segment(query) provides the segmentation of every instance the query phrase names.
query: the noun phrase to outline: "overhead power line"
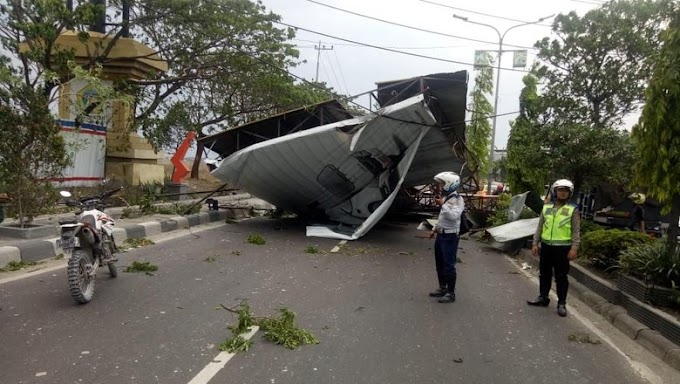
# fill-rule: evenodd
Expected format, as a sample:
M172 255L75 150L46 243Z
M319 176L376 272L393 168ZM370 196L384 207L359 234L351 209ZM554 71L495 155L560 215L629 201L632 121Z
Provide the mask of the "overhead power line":
M473 14L504 20L522 23L529 23L528 21L500 16L490 14L472 10L456 7L428 0L421 0L419 1L431 4L450 9L457 10ZM548 27L552 27L552 25L548 24L539 23L535 23L534 25Z
M366 15L340 8L314 0L306 0L312 3L325 7L364 18L388 24L422 32L458 39L493 45L498 45L498 42L494 42L472 38L461 36L453 35L445 33L434 31L412 26L390 21L371 16ZM535 48L526 46L507 44L504 45L524 49L535 49Z
M292 28L338 40L356 44L362 45L376 49L394 53L432 60L475 67L475 64L471 63L453 60L418 54L410 52L406 52L380 46L356 41L320 32L297 26L283 22L277 21L275 23ZM517 72L527 73L530 71L511 68L500 68L501 70Z
M300 30L334 39L350 43L362 45L376 49L394 53L436 61L458 64L468 66L475 67L475 64L472 63L446 59L397 50L371 44L356 41L305 28L280 21L268 20L269 22L295 29ZM252 17L262 17L259 15L250 13L237 9L226 6L226 8L238 13ZM499 68L502 70L516 72L527 73L530 71L511 68Z
M472 48L475 46L467 44L469 45L455 45L433 46L385 46L385 48L397 49L410 50L425 50L438 49L461 48ZM363 48L371 48L358 44L342 43L338 43L334 42L333 45L336 46L354 47ZM303 42L310 43L318 43L318 40L310 40L294 38L293 41ZM316 45L296 45L297 48L314 48Z

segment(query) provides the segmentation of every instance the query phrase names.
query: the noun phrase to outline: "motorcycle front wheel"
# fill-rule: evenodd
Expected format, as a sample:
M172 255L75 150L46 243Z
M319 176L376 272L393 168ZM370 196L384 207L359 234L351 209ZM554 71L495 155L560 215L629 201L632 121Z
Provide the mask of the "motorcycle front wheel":
M95 288L95 275L88 273L88 270L92 268L90 261L90 259L85 251L81 249L77 249L72 252L70 259L69 257L67 272L69 289L72 296L77 303L82 304L87 303L93 299Z
M105 258L113 259L114 248L115 248L112 240L108 235L104 235L103 247L102 251L106 254L104 254ZM107 262L107 264L109 271L111 277L114 278L118 276L117 268L114 261Z

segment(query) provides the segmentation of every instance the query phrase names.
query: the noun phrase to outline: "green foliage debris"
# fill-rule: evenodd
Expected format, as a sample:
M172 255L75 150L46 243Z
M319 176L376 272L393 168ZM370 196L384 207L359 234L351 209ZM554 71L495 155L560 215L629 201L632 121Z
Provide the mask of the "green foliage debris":
M575 334L571 334L568 336L568 340L573 342L584 343L592 344L596 345L601 344L601 341L593 338L589 334L585 333L577 333Z
M125 269L125 272L153 272L158 270L158 266L154 265L147 261L147 262L134 261L132 264Z
M318 247L314 246L307 246L304 251L305 253L316 254L320 253Z
M228 338L219 346L220 350L234 352L247 350L253 343L242 338L241 334L249 332L254 325L259 326L264 332L263 338L276 344L281 345L289 349L295 349L303 345L310 344L318 344L319 342L312 333L298 327L295 323L295 313L284 307L278 309L279 317L254 317L246 300L244 301L235 309L229 308L223 305L221 306L230 312L238 315L238 325L228 327L232 332L232 337Z
M34 266L38 264L36 262L19 260L21 261L10 261L5 267L1 268L0 267L0 272L6 272L17 271L27 267Z
M125 240L123 247L126 248L136 248L155 244L152 240L145 238L129 238Z
M262 245L266 244L266 241L261 235L257 234L250 234L247 239L246 242L251 244Z

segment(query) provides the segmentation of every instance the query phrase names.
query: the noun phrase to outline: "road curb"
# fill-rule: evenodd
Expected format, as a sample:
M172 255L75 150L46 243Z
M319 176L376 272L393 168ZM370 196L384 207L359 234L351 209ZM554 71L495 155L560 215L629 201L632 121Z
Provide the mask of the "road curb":
M595 276L589 276L589 284L585 285L578 281L588 272L579 267L577 268L572 265L570 272L570 293L590 307L605 318L623 333L669 365L676 370L680 371L680 346L676 344L657 331L634 318L625 307L610 302L611 299L624 294L607 282ZM522 249L518 256L538 270L539 259L532 256L528 250ZM653 309L648 310L646 305L633 298L626 298L627 304L635 304L639 311L652 313Z
M2 246L0 249L0 265L4 266L10 262L15 261L17 262L21 260L21 256L20 249L16 247L12 246Z
M179 216L161 220L154 220L125 227L118 227L114 229L113 235L119 245L128 239L148 237L215 222L248 217L248 209L231 208L223 210L204 212L183 217ZM52 239L42 239L24 242L16 246L6 246L0 247L0 265L5 265L11 261L28 261L35 262L54 258L63 252L56 246L57 237Z

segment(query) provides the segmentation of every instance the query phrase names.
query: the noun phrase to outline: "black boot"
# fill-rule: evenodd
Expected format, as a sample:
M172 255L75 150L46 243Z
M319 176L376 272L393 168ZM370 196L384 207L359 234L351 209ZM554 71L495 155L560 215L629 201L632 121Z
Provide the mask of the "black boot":
M535 300L531 301L527 301L527 304L533 306L541 306L546 307L550 304L550 299L547 297L540 295Z
M456 298L455 293L451 292L447 292L447 293L440 298L439 298L438 302L441 303L450 303L455 302Z
M440 297L444 296L447 292L447 288L445 286L441 286L436 290L434 291L429 293L429 296L432 297Z
M452 275L447 278L447 292L437 301L440 303L451 303L455 301L456 300L455 289L457 277L456 273Z
M558 315L562 317L566 317L567 315L567 313L566 304L560 303L558 303L557 308Z

